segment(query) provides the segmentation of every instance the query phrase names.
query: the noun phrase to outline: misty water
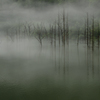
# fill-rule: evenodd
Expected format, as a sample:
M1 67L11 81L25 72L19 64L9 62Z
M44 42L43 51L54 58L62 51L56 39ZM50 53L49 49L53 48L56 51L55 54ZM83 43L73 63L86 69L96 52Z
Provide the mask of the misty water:
M90 27L92 26L91 17L94 13L96 22L100 16L98 7L91 7L93 6L86 7L77 5L77 7L73 5L69 6L67 4L63 5L56 5L46 4L46 7L41 6L35 7L23 7L19 4L8 0L2 0L0 3L0 60L0 100L99 100L100 98L100 51L98 45L97 40L94 41L94 47L92 47L91 39L88 47L86 41L82 40L80 34L79 41L77 38L78 31L77 30L80 25L80 30L84 31L84 26L82 22L84 23L86 18L88 11ZM63 6L65 6L65 14L69 13L69 25L75 32L70 31L69 34L70 34L69 45L65 40L65 45L64 45L60 36L60 46L59 43L58 34L56 34L56 41L50 34L51 38L48 36L42 40L42 46L40 41L34 35L28 36L30 33L34 32L35 26L36 25L38 30L40 28L38 24L45 26L48 32L49 27L53 24L55 28L55 19L58 20L58 14L63 20ZM63 27L62 23L61 24Z
M100 81L100 77L98 67L99 62L98 61L98 56L97 51L95 48L94 61L94 70L92 67L92 62L91 55L92 57L91 49L89 49L88 61L87 59L86 50L87 50L84 43L80 43L78 48L75 42L70 42L69 51L69 59L68 56L68 49L66 45L65 56L64 58L63 46L62 44L61 48L59 53L59 47L57 43L56 50L56 56L55 53L55 49L51 47L50 43L46 40L43 41L44 44L43 44L42 48L36 39L26 39L16 40L12 42L2 37L1 39L0 48L0 98L3 100L34 100L32 99L38 100L42 99L52 100L50 99L57 100L66 100L68 97L68 100L74 100L72 99L79 100L96 100L100 97L99 92L100 94L100 84L99 86ZM64 60L65 58L65 63L64 65Z

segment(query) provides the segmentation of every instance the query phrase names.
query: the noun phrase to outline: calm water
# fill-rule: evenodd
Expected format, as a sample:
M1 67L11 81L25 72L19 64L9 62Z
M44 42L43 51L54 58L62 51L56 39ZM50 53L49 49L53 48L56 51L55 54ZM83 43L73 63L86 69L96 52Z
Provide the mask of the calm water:
M67 45L64 52L64 49L62 45L61 46L59 51L59 45L57 44L55 49L54 45L52 49L52 47L48 41L44 41L41 49L40 45L37 40L27 40L29 39L23 40L16 41L18 40L16 40L13 42L9 40L3 39L0 45L0 100L99 100L100 98L100 84L99 65L99 59L100 55L96 46L94 51L93 53L90 47L87 51L87 49L85 45L86 44L80 43L78 48L76 43L70 43L69 48L69 50Z

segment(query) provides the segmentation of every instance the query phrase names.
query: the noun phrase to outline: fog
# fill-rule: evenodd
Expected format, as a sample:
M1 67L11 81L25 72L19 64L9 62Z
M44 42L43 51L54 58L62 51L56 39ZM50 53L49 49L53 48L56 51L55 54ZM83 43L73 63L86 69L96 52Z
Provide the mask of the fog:
M7 59L9 63L10 59L15 59L15 61L19 59L25 59L25 60L22 64L28 67L27 69L22 68L22 70L17 70L19 71L15 74L21 73L25 73L24 70L27 73L31 73L26 71L32 70L30 68L29 66L31 64L31 60L37 63L41 63L41 59L46 59L48 61L43 60L43 64L46 63L47 65L41 65L39 68L44 66L46 67L46 72L48 68L48 65L47 62L51 64L50 65L52 68L52 64L55 60L51 56L51 54L52 50L50 46L50 42L48 40L44 40L43 43L42 51L41 52L41 47L38 41L36 38L30 39L25 38L27 39L16 40L16 38L13 42L10 37L5 36L6 32L7 32L6 30L10 28L16 27L19 25L23 25L27 24L34 25L40 24L42 23L48 28L50 24L54 24L55 20L57 20L58 14L59 14L62 20L63 9L65 9L65 13L67 14L68 13L70 17L69 18L70 27L73 27L73 24L76 24L78 20L79 25L80 25L84 26L80 23L82 23L86 17L86 14L88 11L90 19L93 14L97 20L98 19L100 14L99 12L99 8L98 8L95 6L86 6L82 5L83 2L81 4L82 6L81 7L78 3L77 6L73 4L66 4L68 3L62 4L57 4L52 5L47 3L48 6L44 7L42 3L38 8L36 7L24 7L20 5L20 3L10 1L6 0L1 0L3 1L0 1L1 6L0 7L0 32L1 36L0 41L0 53L1 59L6 60L5 63L6 63ZM74 57L76 58L77 55L77 51L74 49L78 47L74 44L72 48L70 44L70 50L73 51L69 53L70 57L70 63L76 64L77 67L77 61ZM84 44L81 44L81 47L79 48L81 53L80 52L81 62L79 62L84 64L85 59L84 54L85 50L83 49L85 48ZM7 77L9 76L10 79L9 73L8 75L5 74L6 73L5 70L9 72L12 68L8 69L2 67L2 70L4 70L1 75L3 75L8 76L4 78L8 79ZM64 57L60 58L59 57L58 55L56 59L58 63L58 60L63 58ZM59 50L57 49L56 48L57 55L59 54ZM13 69L15 70L18 69L14 67ZM32 66L35 66L33 63L32 62ZM31 77L33 76L35 75L31 75ZM14 63L13 61L10 62ZM27 65L28 62L29 65ZM3 78L1 79L5 80ZM63 50L62 47L61 49ZM61 55L63 55L62 53ZM34 67L32 68L34 69ZM15 65L16 67L16 64ZM44 74L44 71L43 72Z
M70 81L82 81L83 83L87 81L87 77L86 52L85 45L81 43L78 50L76 43L70 42L69 53L69 62L66 60L68 59L67 57L68 55L66 50L66 55L65 53L66 64L65 62L66 70L65 75L63 70L64 66L64 57L63 52L64 54L63 47L62 45L60 49L60 55L59 52L59 47L57 43L56 47L56 56L55 55L55 49L52 49L49 41L45 40L43 42L42 50L39 43L35 38L33 39L22 39L18 41L16 39L13 43L11 40L7 40L6 38L1 38L0 49L0 58L1 62L0 73L0 82L5 82L10 83L15 82L12 84L19 84L17 83L23 84L27 84L34 80L34 82L37 78L42 77L42 78L45 77L51 78L56 81L62 79L62 77L64 81L64 76L68 75L67 76L65 79L69 78ZM95 60L95 65L94 63L95 69L95 75L94 73L95 80L98 80L99 76L98 75L98 64L97 57L98 59L97 51L96 49L94 58ZM92 61L91 57L92 55L91 50L90 50L88 62L90 67L89 70L89 80L91 81L93 72L92 74L91 70L92 71L91 67ZM69 66L69 70L67 70L67 66ZM60 66L59 64L59 59L60 61ZM55 68L56 66L56 71L55 72ZM67 46L66 49L67 50ZM56 59L54 58L56 57ZM69 72L69 76L68 74ZM55 64L56 62L56 65ZM70 65L67 65L68 64ZM60 70L59 68L60 67Z
M41 3L40 6L23 6L18 2L14 2L11 0L0 0L0 88L3 94L7 94L8 100L12 100L10 97L14 98L18 98L15 100L19 100L19 98L24 98L23 100L34 100L31 97L32 93L36 93L34 98L38 96L38 92L43 95L47 93L53 98L53 93L58 93L59 97L62 97L58 100L65 100L66 96L61 94L61 92L70 94L68 97L69 98L74 95L78 95L83 93L82 98L86 98L83 95L90 99L84 99L87 100L91 100L91 96L88 97L86 93L86 89L90 94L94 93L93 97L100 98L98 89L96 95L94 92L93 88L99 88L100 79L100 60L100 51L98 45L99 42L95 38L95 46L91 43L92 39L90 41L89 48L87 45L78 35L79 40L77 39L78 29L79 26L82 34L84 30L82 28L84 28L85 21L87 18L87 12L89 17L89 29L92 22L93 15L96 23L100 21L99 17L100 17L99 7L92 5L88 5L84 3L84 1L79 2L78 4L70 3L55 4ZM33 32L37 26L36 30L41 28L37 25L45 26L44 30L41 29L44 33L45 27L47 34L51 24L54 27L58 20L58 16L60 16L60 22L63 27L63 11L65 11L65 15L68 15L69 19L69 26L70 34L72 31L76 34L74 39L70 37L74 35L71 33L69 40L69 44L63 42L61 37L60 39L61 43L59 44L58 33L56 37L51 40L50 35L42 39L39 36L39 39L33 35L27 35L34 32L38 32L38 31ZM9 96L7 91L7 88L10 92L9 93L13 94L16 97ZM32 32L28 33L28 28ZM19 91L22 91L21 97ZM26 98L22 96L27 94ZM18 89L21 87L23 90ZM40 41L40 40L42 40L42 45ZM22 35L26 32L27 34ZM87 88L89 85L90 89ZM54 91L54 89L57 90L58 91ZM12 91L13 89L14 93L11 92ZM5 98L1 100L6 100ZM48 98L44 100L49 100ZM67 93L66 89L68 90ZM25 92L24 94L23 89ZM12 89L10 90L8 88ZM77 100L83 100L79 99ZM59 99L54 99L57 100ZM73 99L68 99L71 100Z
M69 4L69 6L67 3L63 5L64 4L59 5L61 4L55 5L57 4L53 5L51 5L45 4L49 6L42 6L42 3L38 8L36 7L23 7L19 4L21 3L12 2L9 0L1 0L0 3L1 1L0 5L1 3L0 10L0 29L4 29L8 27L12 27L22 23L22 24L26 24L26 22L30 24L34 24L41 23L41 22L47 25L51 23L52 24L54 24L54 22L57 18L59 12L60 16L62 16L63 8L64 8L66 13L69 13L70 18L70 22L75 21L77 21L84 20L87 12L88 12L91 17L94 15L95 15L95 19L96 18L100 17L96 15L100 15L99 12L99 8L98 8L95 6L81 6L81 8L78 4L77 6L73 4Z

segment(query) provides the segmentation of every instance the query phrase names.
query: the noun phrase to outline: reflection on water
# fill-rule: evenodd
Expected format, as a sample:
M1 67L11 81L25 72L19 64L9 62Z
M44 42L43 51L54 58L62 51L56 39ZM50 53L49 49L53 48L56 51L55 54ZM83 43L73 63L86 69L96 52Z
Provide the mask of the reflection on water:
M56 49L53 45L53 49L51 46L49 42L45 40L44 41L42 48L40 46L36 40L27 40L29 39L24 40L11 42L12 41L6 41L4 38L0 45L1 46L0 51L0 100L68 100L99 100L100 98L100 93L99 76L100 78L99 71L99 57L100 57L98 49L96 47L93 52L91 48L91 47L87 49L85 44L79 44L78 46L74 43L70 43L69 47L66 45L64 48L62 44L59 48L59 44L56 43Z

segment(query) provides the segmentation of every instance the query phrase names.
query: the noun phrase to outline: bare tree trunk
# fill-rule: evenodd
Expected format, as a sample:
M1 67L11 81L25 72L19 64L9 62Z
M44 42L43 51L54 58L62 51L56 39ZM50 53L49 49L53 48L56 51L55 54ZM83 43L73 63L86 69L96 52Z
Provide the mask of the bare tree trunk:
M85 63L86 63L86 65L87 65L86 67L88 68L87 66L89 65L87 64L87 27L86 27L87 25L86 25L87 23L86 23L87 21L85 20L85 24L84 24L84 41L85 41ZM88 71L87 72L88 73ZM88 69L87 69L88 70Z
M67 12L67 17L66 26L67 30L66 31L66 36L67 46L69 46L69 26L68 19L69 21L68 17L68 13Z
M63 9L63 40L62 38L63 42L63 48L64 52L63 50L64 54L64 58L63 61L64 59L64 64L63 68L64 78L65 76L65 69L66 71L65 66L65 31L66 33L65 26L65 9Z
M86 19L85 21L84 31L84 35L85 45L86 43L87 36L86 33Z
M87 30L87 48L89 46L88 35L89 26L89 22L88 13L87 14L87 28L86 26Z
M77 44L77 48L79 45L79 30L78 28L78 32L77 35L78 33Z
M64 47L65 45L65 31L66 33L65 26L65 9L63 9L63 40L62 38L63 42Z
M87 37L86 35L87 39L87 79L89 79L89 68L88 59L88 55L89 51L88 53L89 45L89 21L88 12L87 15L87 24L86 29L86 33Z
M93 15L92 24L92 76L94 79L94 17Z
M89 80L89 62L88 64L89 60L89 47L87 45L87 80Z
M60 25L60 18L58 13L58 36L59 48L59 66L58 64L59 68L58 66L59 75L60 73L60 32L61 34L60 30L61 26Z
M98 21L98 77L99 75L99 66L100 66L99 61L100 57L99 59L99 48L100 36L100 26Z
M77 35L78 33L77 44L77 49L78 61L78 66L80 66L80 62L79 53L79 39L80 31L78 27L78 31Z
M55 56L55 72L57 70L56 66L57 68L56 63L56 22L55 22L54 35L54 44Z
M52 30L54 30L52 25L51 30L51 42L52 54L52 59L53 57L53 40L54 36L53 38L54 31Z
M89 27L89 43L91 46L91 38L92 36L91 27Z
M69 23L68 14L67 12L67 16L66 20L67 18L66 23L66 35L67 47L67 76L69 76Z

